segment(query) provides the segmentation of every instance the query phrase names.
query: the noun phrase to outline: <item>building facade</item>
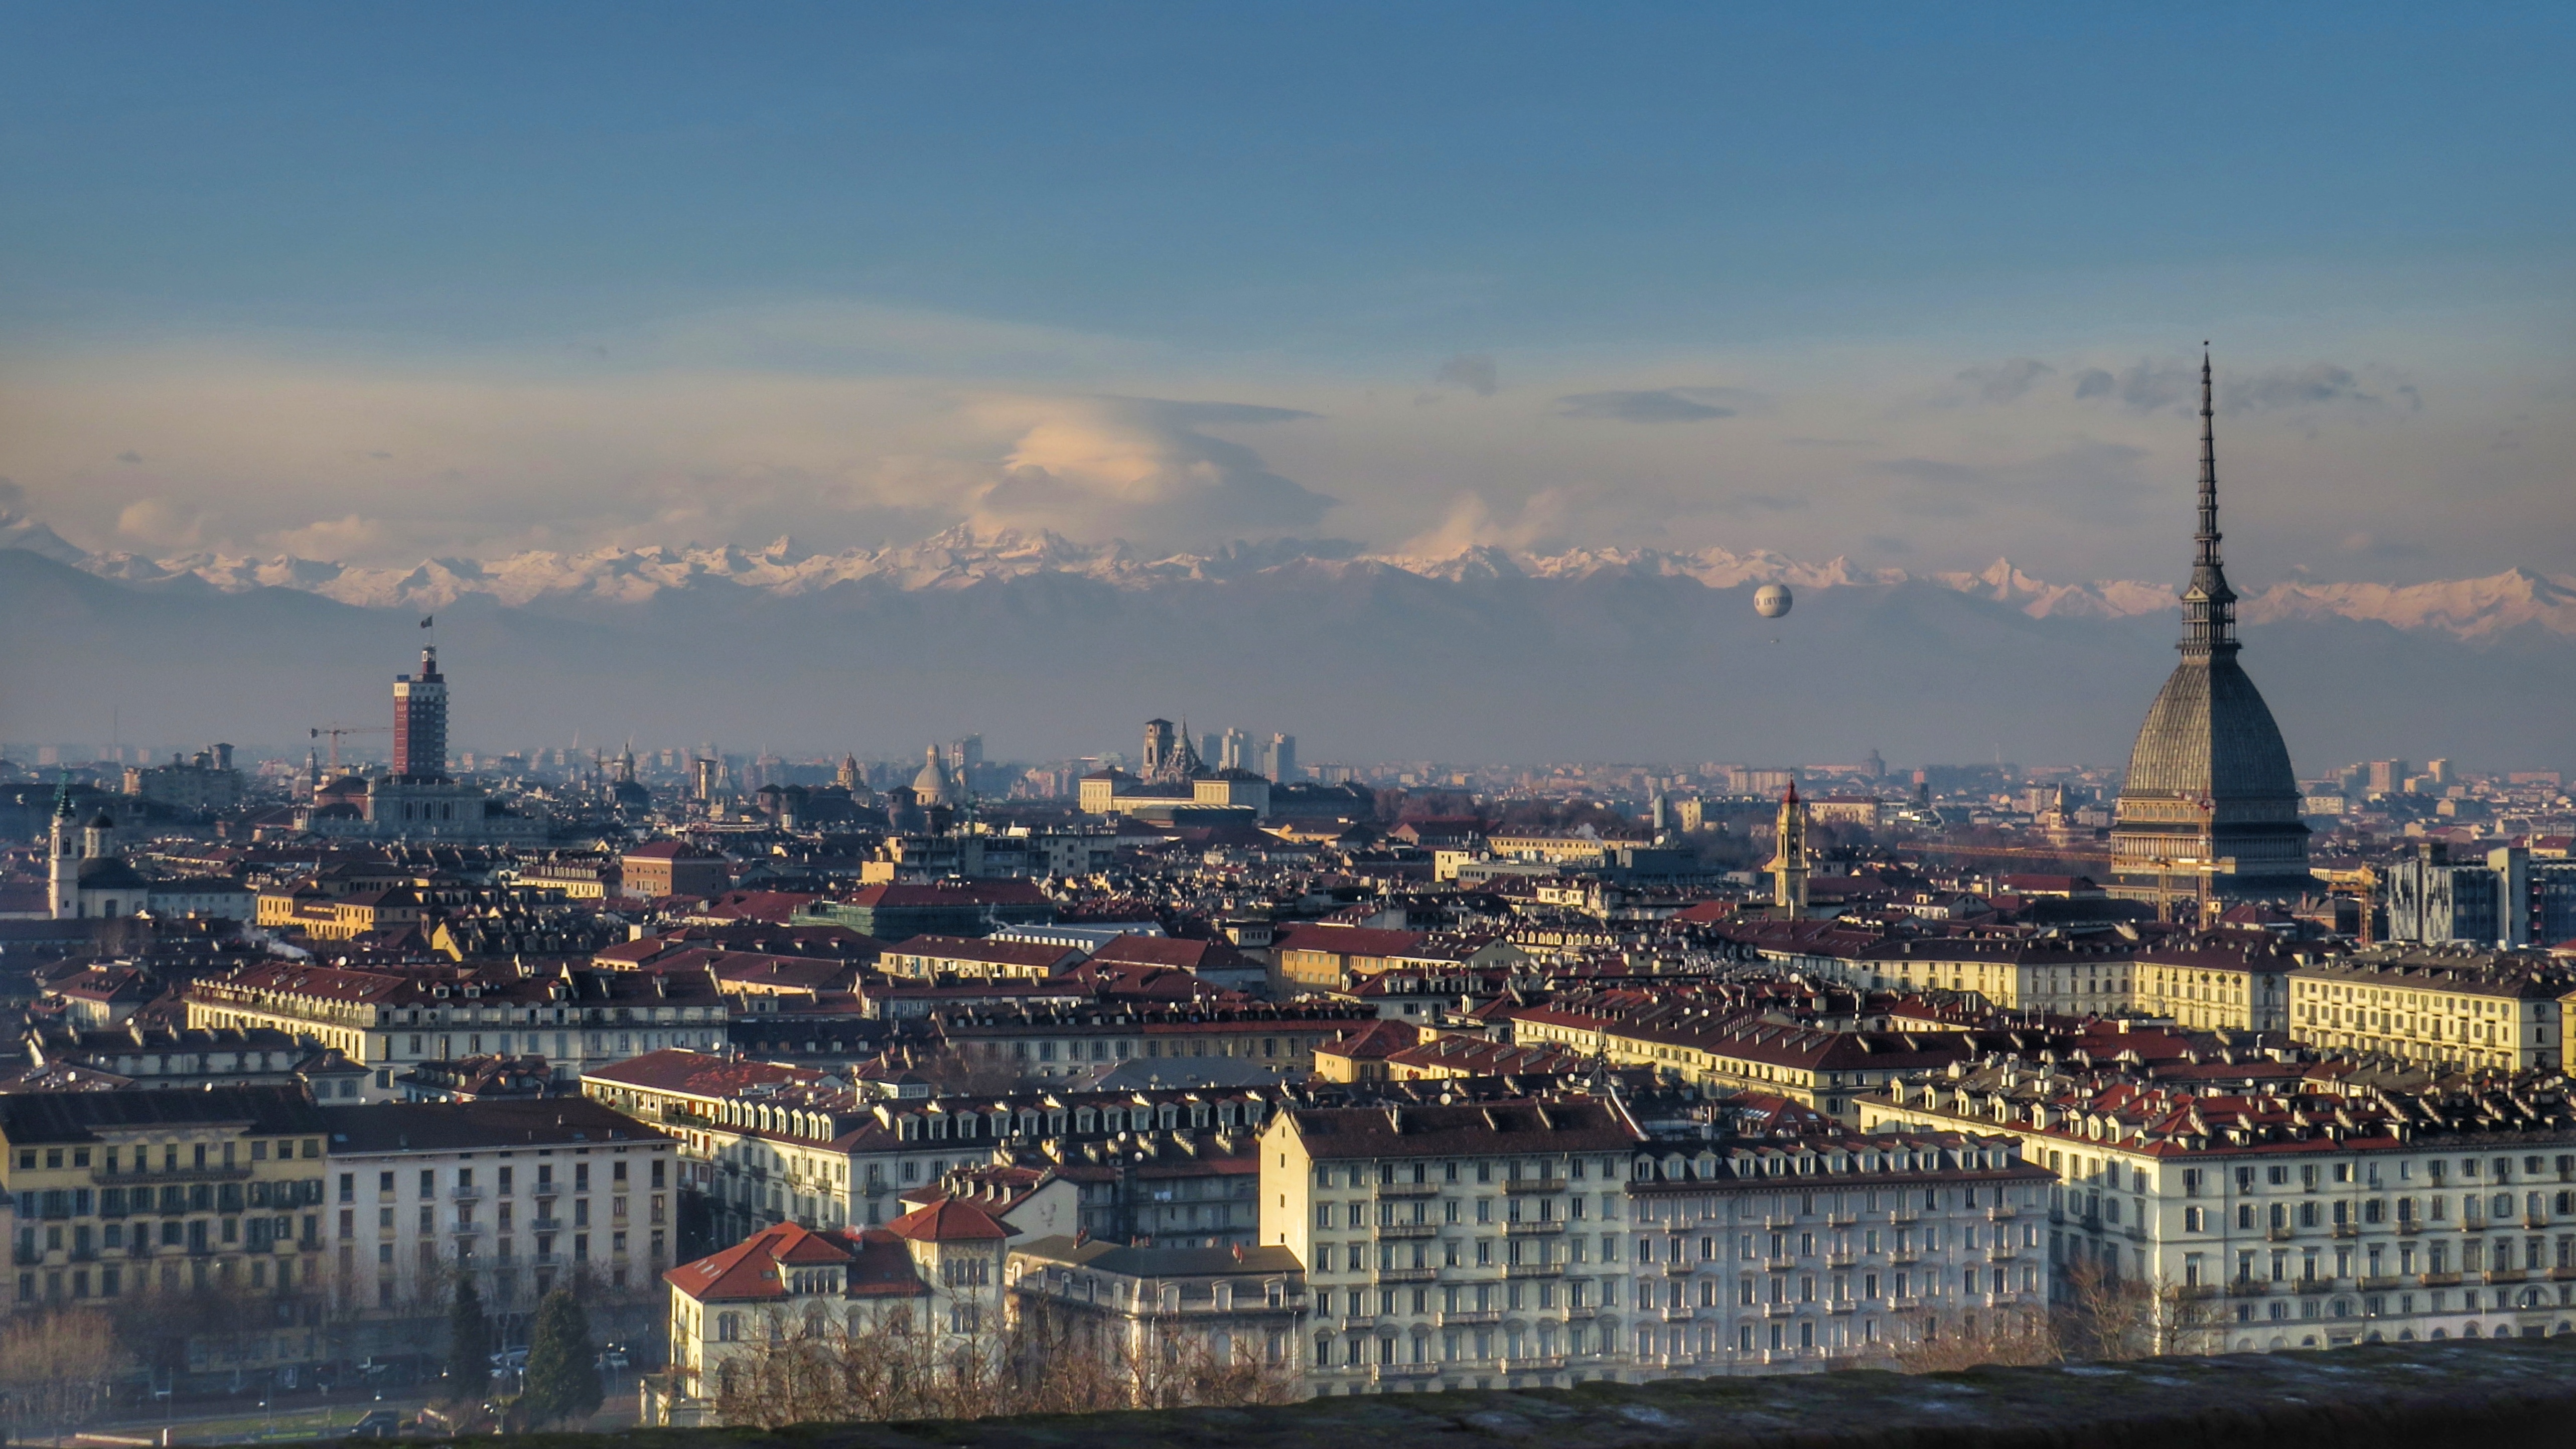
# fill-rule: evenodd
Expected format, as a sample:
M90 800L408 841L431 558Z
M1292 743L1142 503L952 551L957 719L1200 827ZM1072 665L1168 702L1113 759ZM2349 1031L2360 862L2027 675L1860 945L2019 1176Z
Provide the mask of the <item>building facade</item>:
M286 1306L281 1322L302 1331L319 1321L306 1311L327 1270L321 1226L327 1130L300 1087L212 1086L193 1091L28 1092L0 1096L0 1182L14 1203L14 1301L19 1304L102 1302L142 1295L213 1291L278 1297ZM309 1344L281 1345L290 1362L312 1357Z
M1458 1106L1361 1107L1285 1111L1263 1139L1263 1203L1281 1214L1264 1236L1307 1264L1310 1293L1308 1376L1314 1393L1560 1386L1592 1380L1794 1371L1863 1360L1930 1332L1972 1331L1979 1318L2039 1311L2052 1287L2036 1235L2047 1174L2019 1160L2009 1138L1953 1132L1855 1136L1835 1129L1756 1140L1718 1134L1707 1122L1649 1132L1621 1101L1574 1098Z
M470 1279L507 1334L552 1288L578 1285L598 1312L659 1300L659 1276L673 1261L676 1144L671 1139L595 1102L557 1099L330 1106L320 1109L329 1144L329 1242L337 1307L347 1319L376 1328L368 1339L389 1352L448 1311L460 1280Z
M2504 1071L2562 1068L2566 1059L2561 1000L2576 988L2576 969L2546 956L2476 947L2391 944L2314 961L2290 975L2290 1030L2303 1042L2344 1053L2375 1052L2414 1063L2449 1069Z
M2062 1277L2080 1268L2139 1285L2159 1317L2162 1342L2183 1353L2325 1348L2367 1342L2576 1332L2576 1139L2562 1085L2490 1086L2455 1095L2185 1092L2009 1061L1952 1079L1931 1079L1864 1103L1864 1127L1987 1132L2018 1137L2022 1156L2055 1176L2046 1211L2048 1254Z

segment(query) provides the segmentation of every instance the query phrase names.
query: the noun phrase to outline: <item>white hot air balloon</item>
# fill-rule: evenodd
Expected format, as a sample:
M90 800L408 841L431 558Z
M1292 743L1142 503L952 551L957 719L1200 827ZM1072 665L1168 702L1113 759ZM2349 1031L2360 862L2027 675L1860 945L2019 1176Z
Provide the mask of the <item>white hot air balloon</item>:
M1761 587L1754 597L1755 609L1765 619L1779 619L1790 612L1794 601L1792 592L1785 584L1771 583Z

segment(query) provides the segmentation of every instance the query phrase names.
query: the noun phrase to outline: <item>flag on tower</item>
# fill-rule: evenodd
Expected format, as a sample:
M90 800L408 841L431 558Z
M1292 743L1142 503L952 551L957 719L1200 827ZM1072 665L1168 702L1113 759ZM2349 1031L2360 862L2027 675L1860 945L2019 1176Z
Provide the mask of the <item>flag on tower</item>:
M434 616L424 616L420 622L420 627L426 629L432 627Z

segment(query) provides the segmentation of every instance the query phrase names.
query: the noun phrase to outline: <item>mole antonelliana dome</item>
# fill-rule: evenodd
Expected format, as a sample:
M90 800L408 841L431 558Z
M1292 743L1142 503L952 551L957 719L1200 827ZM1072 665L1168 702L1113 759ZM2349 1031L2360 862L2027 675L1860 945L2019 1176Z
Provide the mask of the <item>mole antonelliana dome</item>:
M2237 661L2234 596L2219 557L2211 368L2205 355L2202 382L2202 440L2196 561L2183 601L2182 657L2146 715L2133 749L2112 835L2113 866L2119 894L2135 899L2197 893L2201 874L2208 875L2211 894L2227 898L2297 896L2311 886L2301 795L2281 733L2259 690Z

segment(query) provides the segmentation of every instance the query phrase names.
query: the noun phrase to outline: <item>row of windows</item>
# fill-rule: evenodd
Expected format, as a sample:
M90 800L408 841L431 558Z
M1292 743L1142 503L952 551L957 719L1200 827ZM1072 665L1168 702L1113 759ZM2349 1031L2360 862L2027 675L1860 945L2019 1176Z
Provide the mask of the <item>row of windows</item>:
M261 1162L274 1160L289 1160L298 1157L298 1139L250 1139L245 1150L239 1138L213 1143L160 1143L157 1163L152 1145L137 1146L129 1158L120 1147L106 1147L98 1165L106 1172L184 1171L238 1166L246 1149L248 1162ZM84 1145L67 1148L20 1148L15 1156L18 1170L42 1170L85 1169L93 1167L93 1149ZM323 1154L320 1138L301 1139L301 1157L318 1160Z

